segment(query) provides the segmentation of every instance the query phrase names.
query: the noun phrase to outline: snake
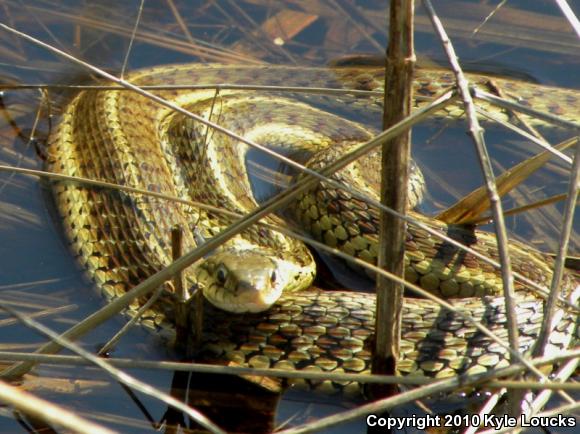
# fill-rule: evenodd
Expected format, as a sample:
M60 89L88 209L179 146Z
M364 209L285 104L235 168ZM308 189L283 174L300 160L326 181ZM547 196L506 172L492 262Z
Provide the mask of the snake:
M159 193L191 201L187 203L67 181L52 181L52 191L66 237L77 262L95 287L109 300L116 298L172 262L171 229L181 227L183 251L189 251L227 228L236 218L194 204L202 203L243 215L259 206L248 167L250 147L239 138L268 146L316 171L372 138L377 132L368 119L381 119L383 97L345 92L350 90L383 91L384 69L373 67L310 67L184 64L153 67L132 72L126 79L136 86L165 85L150 92L182 108L235 132L235 136L221 132L134 92L119 89L83 90L65 106L60 121L48 139L47 168L51 172L103 181ZM341 373L369 373L375 323L375 294L354 291L322 290L312 286L317 266L305 244L272 228L291 226L330 246L368 262L376 263L379 211L347 191L321 182L291 203L283 214L271 215L261 221L271 225L253 225L183 271L186 293L200 289L208 303L200 352L207 361L254 367ZM417 226L409 224L405 247L405 279L445 299L455 308L453 312L426 298L405 296L398 367L399 374L440 378L504 367L510 362L507 350L477 329L466 317L484 325L502 339L507 339L507 321L501 275L494 266ZM500 88L505 97L577 123L580 92L555 88L505 78L468 74L470 82L485 89ZM525 283L515 281L520 353L529 352L539 334L545 302ZM451 225L411 210L408 215L498 262L496 236L469 226ZM545 288L551 284L553 260L524 243L511 240L508 245L513 270ZM332 178L378 200L380 151L376 150L336 173ZM159 290L159 298L140 316L140 323L170 337L174 329L175 286L167 281ZM454 86L454 75L447 70L417 69L414 79L415 109ZM576 315L559 305L546 352L560 351L576 343ZM363 388L358 381L293 380L294 386L330 393L358 394ZM251 88L257 85L343 89L341 96ZM559 295L575 304L580 286L575 274L564 271ZM420 169L413 164L409 194L412 208L421 198L424 182ZM435 114L438 119L461 118L464 109L456 102ZM482 102L483 108L507 120L514 120L512 114ZM147 302L147 297L134 300L127 310L131 316ZM533 117L523 116L530 124L539 124ZM294 183L303 175L293 175Z

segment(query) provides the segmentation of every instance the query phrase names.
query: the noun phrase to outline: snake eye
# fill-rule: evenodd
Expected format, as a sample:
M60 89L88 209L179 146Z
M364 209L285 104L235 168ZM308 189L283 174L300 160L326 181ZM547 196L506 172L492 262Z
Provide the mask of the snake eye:
M221 265L217 268L216 277L217 281L220 285L224 285L226 282L228 274L228 271L225 266Z
M276 271L272 271L270 278L271 285L275 283L277 279L277 275Z

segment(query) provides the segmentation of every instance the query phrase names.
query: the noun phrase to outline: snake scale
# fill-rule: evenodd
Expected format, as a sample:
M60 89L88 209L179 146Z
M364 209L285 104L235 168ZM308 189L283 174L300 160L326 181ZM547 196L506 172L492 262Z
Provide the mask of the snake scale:
M241 313L232 314L209 306L202 350L209 360L233 361L246 366L356 373L368 373L374 324L374 295L358 292L309 290L315 272L313 258L303 244L269 229L256 225L183 272L187 288L200 287L211 304ZM245 164L248 146L132 92L109 90L85 90L70 101L49 141L48 166L50 171L117 183L198 201L243 214L257 207ZM171 262L170 231L176 224L183 228L184 252L226 228L233 219L197 207L140 195L60 181L54 182L53 191L72 250L88 276L108 299L117 297ZM192 90L155 90L156 94L253 141L271 146L316 169L374 136L372 128L327 111L328 102L336 97L212 88ZM507 352L458 315L427 299L405 298L399 371L403 374L442 377L508 365ZM440 296L506 340L506 320L499 273L492 266L410 224L406 247L406 279ZM223 65L173 65L135 71L127 79L136 85L209 84L250 84L380 90L385 74L378 68L311 68ZM372 263L376 255L377 211L342 190L333 189L322 183L290 205L289 215L315 238ZM518 101L577 122L579 92L545 87L494 77L493 82L508 96L517 95ZM528 351L538 335L544 304L521 283L516 281L520 350ZM509 247L514 270L542 285L549 287L551 259L525 245L511 240ZM412 216L493 259L498 259L495 237L489 233L446 224L411 211ZM377 199L378 160L375 152L334 175ZM173 289L167 282L158 301L144 315L141 322L164 332L171 329ZM432 97L453 86L453 76L447 71L417 70L414 94ZM559 350L574 342L576 317L559 307L548 349ZM380 116L382 101L379 97L341 96L340 107L368 117ZM358 382L301 381L304 386L327 392L359 393ZM562 296L576 302L578 282L572 274L563 275ZM459 117L463 110L454 104L440 113L442 117ZM410 196L419 196L420 172L414 171ZM488 88L490 78L471 74L470 81ZM268 223L283 224L281 217L269 216ZM128 311L133 312L146 301L136 300ZM507 114L486 106L505 118Z

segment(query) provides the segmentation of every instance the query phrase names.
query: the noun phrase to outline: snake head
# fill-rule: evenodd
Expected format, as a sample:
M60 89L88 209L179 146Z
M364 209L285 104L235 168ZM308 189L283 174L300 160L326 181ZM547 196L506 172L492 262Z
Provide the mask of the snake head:
M216 307L233 313L258 312L266 310L274 304L281 295L284 284L281 280L277 262L270 252L265 252L258 250L224 249L208 257L199 265L197 278L202 287L205 298Z

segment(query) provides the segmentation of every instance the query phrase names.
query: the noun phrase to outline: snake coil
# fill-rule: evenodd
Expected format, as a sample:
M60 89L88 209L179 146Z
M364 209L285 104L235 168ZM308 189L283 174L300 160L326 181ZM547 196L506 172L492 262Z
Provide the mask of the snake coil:
M263 227L253 227L183 272L189 288L200 287L211 304L242 314L231 315L217 309L209 316L203 345L208 357L230 360L249 366L320 370L326 372L368 372L374 321L374 295L354 292L303 290L311 285L315 270L311 254L301 243ZM50 138L48 167L53 172L111 182L202 202L242 214L257 207L246 167L247 146L132 92L87 90L79 94L66 108L59 126ZM54 183L54 194L72 250L86 273L107 298L115 298L171 262L170 228L178 225L184 229L184 250L191 250L203 239L217 234L231 223L231 218L196 207L149 197L59 181ZM319 168L373 136L373 129L325 111L330 98L236 90L210 89L163 89L154 93L258 143L264 143L308 161L309 167ZM399 370L404 374L442 377L508 365L507 351L475 328L469 321L429 300L405 298ZM458 310L489 328L501 338L506 338L506 316L497 269L410 224L406 248L406 279L448 300ZM158 84L258 84L379 90L383 82L382 70L371 68L306 68L221 65L160 66L135 72L127 79L139 86ZM377 211L344 192L321 184L291 205L291 214L313 237L371 263L376 257ZM509 95L518 95L519 101L576 120L579 92L544 87L503 79L493 79ZM522 282L516 282L520 351L527 352L538 337L544 304ZM549 258L520 243L511 241L509 247L514 270L539 284L547 286L552 277ZM497 261L495 236L457 226L451 226L413 212L414 217ZM351 184L376 199L376 154L367 156L334 175L337 180ZM560 306L547 351L563 350L575 341L576 316ZM167 283L160 299L143 316L142 323L166 332L172 328L172 287ZM422 70L417 72L415 94L432 96L452 86L454 80L449 72ZM369 116L382 110L379 99L344 96L340 104L354 112ZM358 393L358 382L302 382L318 390ZM568 273L564 275L561 295L574 303L577 298L578 281ZM446 117L458 117L462 109L452 106L440 114ZM420 172L415 172L411 193L419 196ZM484 85L489 79L483 76L469 76L474 83ZM136 300L129 310L134 312L146 300ZM282 224L279 217L271 216L269 223ZM506 114L487 106L501 117Z

